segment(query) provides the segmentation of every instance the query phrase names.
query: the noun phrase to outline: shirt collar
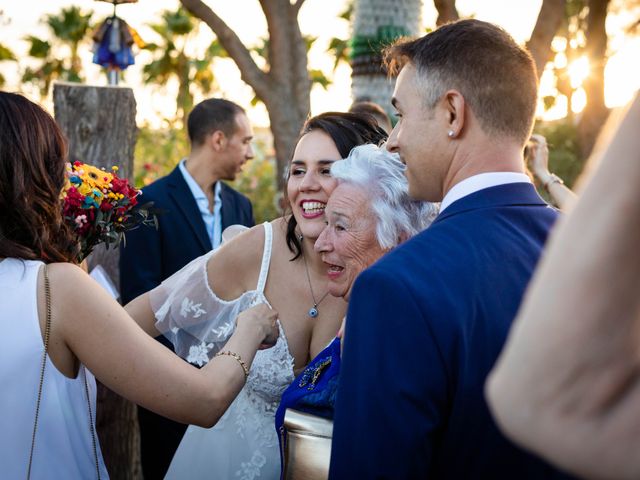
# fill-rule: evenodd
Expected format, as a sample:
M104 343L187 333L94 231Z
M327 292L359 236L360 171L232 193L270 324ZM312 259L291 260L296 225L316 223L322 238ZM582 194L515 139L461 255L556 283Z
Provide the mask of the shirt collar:
M196 200L207 199L207 197L205 193L200 186L191 175L188 171L186 167L186 158L183 158L179 164L179 168L192 194ZM218 201L218 198L220 194L221 186L221 181L216 181L214 189L214 201Z
M455 185L447 192L442 201L440 207L440 214L454 202L466 196L486 188L513 183L531 183L530 179L526 174L513 172L489 172L472 176L461 181Z

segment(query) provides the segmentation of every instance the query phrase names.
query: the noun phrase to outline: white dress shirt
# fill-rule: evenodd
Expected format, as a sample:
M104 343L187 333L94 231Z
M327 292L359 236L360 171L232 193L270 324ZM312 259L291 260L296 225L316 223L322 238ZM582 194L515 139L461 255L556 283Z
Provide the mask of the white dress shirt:
M209 201L205 193L185 167L186 159L182 159L179 164L180 170L197 204L203 220L205 224L206 230L214 250L220 245L222 237L222 228L221 209L222 205L220 193L221 187L221 182L217 181L214 188L214 199L213 214L209 209Z
M440 214L454 202L464 197L483 189L500 185L515 183L531 183L530 179L526 174L511 172L489 172L472 176L461 181L455 185L447 192L442 201L440 207Z

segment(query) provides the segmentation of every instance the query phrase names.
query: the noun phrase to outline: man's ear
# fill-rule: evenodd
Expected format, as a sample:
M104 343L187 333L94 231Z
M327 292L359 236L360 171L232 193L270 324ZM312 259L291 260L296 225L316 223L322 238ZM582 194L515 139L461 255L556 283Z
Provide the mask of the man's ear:
M223 131L217 130L210 134L209 139L209 143L211 147L214 151L219 152L225 149L227 144L227 138Z
M455 138L459 136L464 128L466 103L462 94L456 90L448 90L443 97L442 104L445 111L447 127L447 133L450 138Z

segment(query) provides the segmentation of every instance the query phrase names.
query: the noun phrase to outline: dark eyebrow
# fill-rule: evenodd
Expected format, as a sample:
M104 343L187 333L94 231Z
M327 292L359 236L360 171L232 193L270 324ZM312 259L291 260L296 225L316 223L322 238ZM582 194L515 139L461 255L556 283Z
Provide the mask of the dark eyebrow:
M324 166L326 165L330 165L336 162L338 160L318 160L318 162L319 164ZM291 163L294 164L304 164L307 163L303 160L292 160Z
M396 97L392 97L391 102L392 106L397 109L399 108L398 103L399 103Z

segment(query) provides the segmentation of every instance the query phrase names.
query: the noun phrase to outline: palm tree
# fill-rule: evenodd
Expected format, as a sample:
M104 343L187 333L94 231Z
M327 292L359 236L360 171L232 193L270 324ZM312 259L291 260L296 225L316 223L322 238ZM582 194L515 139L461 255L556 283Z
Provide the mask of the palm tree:
M79 46L85 38L90 27L91 12L84 14L78 6L64 8L57 14L51 14L44 17L43 21L47 26L51 35L51 40L44 40L31 34L24 39L30 44L29 56L37 59L41 62L37 68L25 68L22 81L37 84L43 97L47 95L51 82L58 79L78 82L83 80L81 60L79 54Z
M214 57L225 57L226 53L217 40L213 41L199 58L193 58L185 52L185 47L197 33L193 17L182 7L174 12L166 10L162 12L162 22L149 25L161 38L161 42L157 44L152 43L144 47L155 54L154 60L143 67L143 81L148 84L157 84L164 85L172 78L177 79L179 87L176 102L176 116L184 125L186 116L193 106L194 89L198 89L202 94L209 94L216 87L211 65Z
M381 70L381 49L401 36L417 36L421 30L421 0L397 0L394 4L394 8L388 8L389 2L385 0L356 0L354 7L353 35L351 45L352 85L352 96L355 101L368 100L379 104L387 110L391 110L390 102L393 90L394 81L388 78L385 71Z

